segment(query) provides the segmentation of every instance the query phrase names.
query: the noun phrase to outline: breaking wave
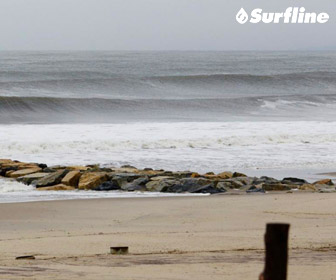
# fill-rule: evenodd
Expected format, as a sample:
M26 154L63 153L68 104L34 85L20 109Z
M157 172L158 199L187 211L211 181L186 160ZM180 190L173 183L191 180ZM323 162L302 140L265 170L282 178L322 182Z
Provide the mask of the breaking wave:
M124 121L137 121L141 120L156 121L230 121L246 119L258 120L263 117L276 118L288 118L316 120L324 119L335 120L336 95L315 95L259 96L253 97L200 99L131 99L76 98L30 97L14 97L0 96L0 123L6 124L17 123L88 123L101 122L110 123Z

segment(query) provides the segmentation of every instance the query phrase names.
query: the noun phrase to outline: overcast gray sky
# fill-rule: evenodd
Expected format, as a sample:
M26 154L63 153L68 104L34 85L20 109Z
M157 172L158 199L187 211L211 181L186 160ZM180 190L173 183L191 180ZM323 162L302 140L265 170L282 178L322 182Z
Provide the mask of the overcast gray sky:
M280 0L139 0L0 0L0 50L256 50L331 49L336 49L336 0ZM243 6L248 12L255 8L262 8L266 11L273 12L281 12L290 6L305 7L307 11L316 12L327 12L330 16L329 22L325 24L249 24L241 25L236 22L235 17L238 10Z

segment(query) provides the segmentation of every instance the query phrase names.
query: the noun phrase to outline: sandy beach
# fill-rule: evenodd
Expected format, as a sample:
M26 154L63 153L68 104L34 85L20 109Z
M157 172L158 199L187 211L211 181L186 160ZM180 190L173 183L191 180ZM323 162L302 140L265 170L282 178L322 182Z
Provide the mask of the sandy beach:
M193 197L80 200L0 204L0 219L1 223L0 240L0 279L190 279L256 279L263 268L264 247L263 238L266 222L287 222L291 224L290 234L289 279L334 279L336 275L336 252L335 233L336 194L300 193L294 194L242 195L216 195L205 197ZM121 256L108 254L110 246L123 246L129 246L130 254ZM14 260L20 255L34 255L36 260Z

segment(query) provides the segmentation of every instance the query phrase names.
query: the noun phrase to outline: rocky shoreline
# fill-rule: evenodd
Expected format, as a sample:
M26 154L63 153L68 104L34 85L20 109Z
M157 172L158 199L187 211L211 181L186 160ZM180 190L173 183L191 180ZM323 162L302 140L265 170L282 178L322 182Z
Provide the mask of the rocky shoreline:
M136 191L153 192L178 193L208 193L212 194L221 193L263 193L271 191L281 191L290 192L297 191L320 192L336 192L335 185L331 179L325 179L309 184L306 180L292 177L279 180L267 176L257 177L250 177L244 174L237 172L224 172L217 174L211 172L204 174L187 171L176 172L161 170L154 170L150 168L140 169L128 165L117 168L103 168L98 165L76 166L52 166L48 167L46 164L30 163L7 159L0 159L0 176L13 179L21 183L34 186L37 190L46 191L51 190L55 191L60 190L84 190L107 191L116 190L128 192Z

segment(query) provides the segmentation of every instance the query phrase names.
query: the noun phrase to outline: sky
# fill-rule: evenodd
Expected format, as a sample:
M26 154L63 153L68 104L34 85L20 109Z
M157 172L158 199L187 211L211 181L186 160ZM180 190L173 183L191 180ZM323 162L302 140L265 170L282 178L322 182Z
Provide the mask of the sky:
M336 50L336 0L331 0L224 0L0 0L0 50ZM330 17L329 22L324 24L247 24L241 25L237 23L235 18L237 13L242 7L249 12L256 8L261 8L266 12L282 12L289 7L305 7L308 12L327 12Z

